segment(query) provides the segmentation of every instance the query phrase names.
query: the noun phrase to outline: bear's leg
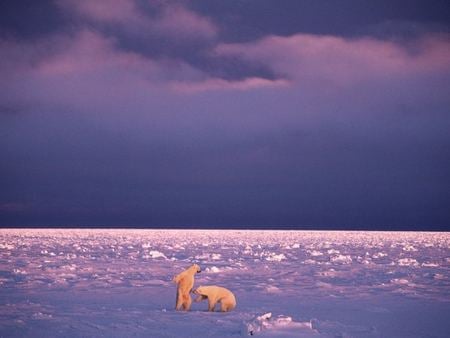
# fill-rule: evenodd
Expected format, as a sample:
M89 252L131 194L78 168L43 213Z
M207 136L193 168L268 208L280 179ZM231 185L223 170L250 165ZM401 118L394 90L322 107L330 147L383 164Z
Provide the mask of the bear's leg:
M222 301L221 304L221 311L223 312L227 312L229 309L228 303L226 301Z
M187 311L189 311L192 303L192 300L189 294L185 296L184 303L184 309Z
M180 311L183 305L183 301L182 296L179 291L177 291L176 300L176 306L175 308L178 312L179 309Z
M234 309L235 305L235 303L232 299L226 298L221 300L221 311L226 312L230 311L230 310Z
M214 312L214 310L216 303L217 302L215 298L208 297L208 311Z

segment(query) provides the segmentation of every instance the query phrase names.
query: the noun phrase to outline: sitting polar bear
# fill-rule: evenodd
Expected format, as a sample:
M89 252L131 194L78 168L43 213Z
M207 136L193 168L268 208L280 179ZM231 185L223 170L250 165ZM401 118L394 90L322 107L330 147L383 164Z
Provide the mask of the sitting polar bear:
M194 275L201 272L200 268L196 263L173 278L173 280L177 285L176 305L175 310L184 310L189 311L192 302L190 294L194 284Z
M221 303L221 311L226 312L231 310L235 308L236 304L236 300L234 294L229 290L223 287L215 286L200 286L192 292L198 296L194 301L199 302L205 299L208 299L208 311L214 311L215 306L217 303Z

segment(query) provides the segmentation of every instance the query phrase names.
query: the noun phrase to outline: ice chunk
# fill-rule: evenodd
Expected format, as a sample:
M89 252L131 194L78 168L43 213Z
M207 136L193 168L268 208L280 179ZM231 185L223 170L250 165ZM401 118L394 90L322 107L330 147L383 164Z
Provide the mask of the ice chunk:
M204 270L208 273L217 273L221 271L218 267L214 266L213 266L210 268L208 267Z
M419 251L413 246L408 244L403 247L403 251L412 252L414 252Z
M400 278L402 279L393 279L392 278L391 283L395 284L406 285L410 282L406 279Z
M258 321L267 320L271 318L272 314L273 313L270 312L266 313L262 315L257 317L257 319Z
M382 252L379 252L374 254L373 253L372 258L380 258L388 256L386 253Z
M221 254L216 253L212 253L211 255L211 259L214 260L220 260L222 258Z
M166 255L164 255L164 254L160 252L155 250L151 250L149 253L150 257L154 259L158 258L162 258L167 259Z
M35 319L43 320L50 319L53 317L51 314L48 314L40 312L37 312L33 314L32 318Z
M291 316L280 315L276 317L273 317L271 312L256 317L253 321L246 324L246 330L247 334L252 336L260 333L267 330L274 331L277 335L289 334L289 336L304 333L312 334L317 333L313 328L311 321L305 322L297 322L293 320Z
M281 261L286 259L286 257L283 253L279 254L274 253L270 253L265 259L268 261Z
M280 289L278 287L271 285L270 285L266 287L267 292L272 293L276 293L280 292Z
M3 244L4 243L0 243L0 249L13 250L15 248L14 245L12 245L7 243Z
M410 258L403 258L398 260L398 265L403 266L415 266L419 265L419 264L416 259Z
M331 261L334 263L348 264L352 263L352 259L351 256L347 255L339 255L331 258Z

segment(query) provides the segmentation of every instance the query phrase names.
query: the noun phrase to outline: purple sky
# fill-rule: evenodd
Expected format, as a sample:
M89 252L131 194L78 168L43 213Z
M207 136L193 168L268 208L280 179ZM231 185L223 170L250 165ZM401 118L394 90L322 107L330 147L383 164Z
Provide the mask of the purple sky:
M319 228L404 229L450 229L450 10L446 1L397 1L296 1L241 0L219 1L58 0L52 1L4 1L0 7L0 159L0 226L219 226L291 226Z

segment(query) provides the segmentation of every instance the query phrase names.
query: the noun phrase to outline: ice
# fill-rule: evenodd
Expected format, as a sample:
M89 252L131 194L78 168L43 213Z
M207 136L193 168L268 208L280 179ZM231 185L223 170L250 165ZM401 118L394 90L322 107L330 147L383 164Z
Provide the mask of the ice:
M406 279L394 279L390 281L395 284L400 284L405 285L409 284L409 281Z
M32 316L33 319L37 319L42 320L51 319L52 317L52 315L51 314L47 314L39 312L35 313Z
M321 256L324 254L321 252L316 250L312 250L307 252L312 256L317 257L317 256Z
M272 285L271 285L270 285L266 287L267 292L272 293L278 293L282 291L277 287Z
M410 252L418 251L417 250L413 245L407 244L403 247L404 252L405 251Z
M222 258L221 254L216 253L212 253L210 259L213 260L220 260Z
M277 261L279 262L286 259L286 257L283 253L279 254L274 253L272 252L267 255L265 259L268 261Z
M149 253L149 255L150 257L155 259L156 258L162 258L167 259L167 258L164 254L160 252L155 250L151 250Z
M379 258L387 257L388 255L386 253L382 252L378 252L374 254L373 253L372 258L378 259Z
M207 267L205 270L206 272L211 273L217 273L221 271L218 267L214 266L210 267Z
M419 265L418 261L416 259L410 258L402 258L398 260L398 265L403 266L415 266Z
M313 329L313 325L311 321L305 322L295 322L290 316L280 315L274 317L271 312L258 316L253 320L246 324L246 333L250 336L258 336L271 337L275 336L286 337L303 337L317 336L319 335L317 331Z
M232 337L252 335L266 337L447 337L450 330L446 317L450 311L450 233L400 232L256 231L234 230L188 230L0 229L0 336L11 337L129 337ZM231 289L237 298L237 308L229 313L207 313L201 303L194 303L191 312L174 312L175 287L172 277L193 263L199 264L204 271L196 276L196 285L219 285Z
M13 250L15 248L14 245L13 245L6 243L0 243L0 249L7 250Z
M339 250L334 249L330 249L326 251L328 252L327 253L331 255L334 254L338 254L340 253Z
M331 261L335 263L348 264L352 263L352 259L351 256L347 255L336 255L338 256L331 257Z

